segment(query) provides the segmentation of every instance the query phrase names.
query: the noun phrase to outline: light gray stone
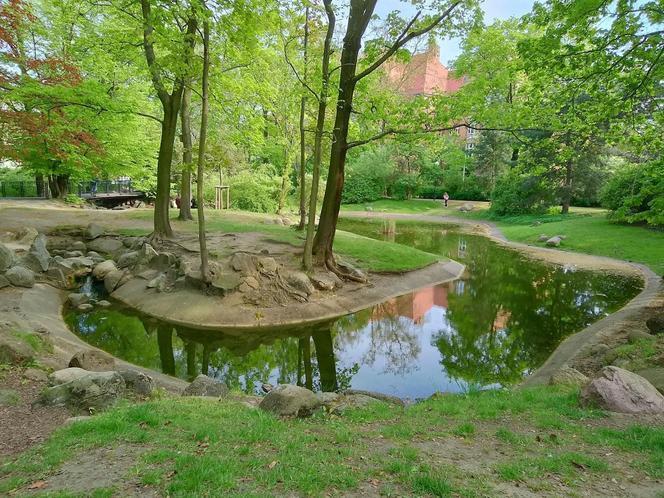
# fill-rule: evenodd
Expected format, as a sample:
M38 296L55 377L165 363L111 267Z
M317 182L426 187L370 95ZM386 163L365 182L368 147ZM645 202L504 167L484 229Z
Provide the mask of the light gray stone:
M308 296L314 292L314 286L311 282L309 278L304 272L296 271L291 271L286 274L285 278L288 284L299 292Z
M10 283L15 286L20 287L30 288L34 286L35 282L35 277L33 272L29 269L19 266L14 266L5 272L5 276Z
M213 379L203 374L200 374L185 388L182 394L184 396L197 396L220 397L224 397L229 393L229 389L226 384L215 379Z
M4 275L0 275L0 289L1 289L10 285L11 285L9 281Z
M99 225L98 225L94 223L91 223L87 226L85 234L86 238L91 239L96 239L105 233L105 229Z
M126 253L122 254L118 260L117 265L118 268L125 268L132 267L138 263L140 258L140 255L138 251L131 251Z
M586 376L577 370L568 366L563 366L552 375L549 382L550 385L559 385L582 386L586 384L590 380Z
M233 270L240 272L243 276L251 275L257 271L255 258L251 255L246 253L236 253L231 256L230 264Z
M61 255L65 258L76 258L81 257L85 254L81 251L77 250L70 250L68 251L64 251Z
M325 291L331 291L342 286L342 282L335 274L331 273L327 273L317 272L309 278L313 284L317 289Z
M100 263L95 266L92 273L93 277L99 280L104 279L107 274L117 269L115 262L112 260L107 260Z
M556 247L560 246L562 239L560 236L555 236L546 240L546 245L552 247Z
M546 242L550 237L548 235L542 234L538 237L537 241L540 242Z
M278 265L275 259L271 257L261 257L258 262L258 268L261 273L267 275L272 275L276 274L277 269Z
M32 227L24 227L16 234L16 238L19 244L23 245L30 246L38 235L38 231Z
M117 371L122 377L125 382L126 388L142 396L147 396L151 394L154 388L154 381L150 376L140 371L131 369L121 369Z
M105 372L89 372L85 375L72 381L47 388L42 393L39 399L40 403L49 406L64 406L82 411L101 410L112 406L125 394L125 383L119 372L107 371Z
M97 252L101 254L114 255L124 248L122 242L114 238L110 237L100 237L88 242L88 249Z
M662 394L664 394L664 367L654 367L640 370L636 373L647 380L649 382Z
M646 379L632 372L613 366L604 367L599 376L582 389L580 399L583 406L595 406L610 411L624 413L646 413L653 414L664 413L664 396Z
M241 275L235 272L228 271L230 272L220 272L212 277L211 284L214 288L219 289L224 291L228 291L232 290L236 288L240 285L241 279Z
M104 285L106 290L109 294L113 292L120 284L126 273L122 270L117 269L111 271L105 275L104 280Z
M274 414L280 416L290 416L305 417L310 415L321 406L321 402L312 391L295 385L278 385L264 397L259 406L260 409Z
M81 293L72 293L68 295L68 302L74 307L78 307L78 306L88 302L90 297L86 295Z
M48 381L48 376L46 372L40 369L31 367L26 369L23 373L23 378L36 382L44 382L44 383Z
M4 273L8 269L14 264L16 259L13 251L4 245L5 244L0 243L0 273Z
M89 349L79 351L72 357L68 365L70 367L77 367L89 371L95 371L100 372L113 370L115 367L115 361L112 356L100 350Z
M67 368L55 371L48 376L48 381L50 386L53 386L67 383L85 376L90 372L82 368L74 367Z
M43 234L39 234L34 240L27 255L23 259L23 265L35 272L44 272L48 270L51 257L46 246L46 238Z
M77 307L78 310L82 312L90 311L95 307L91 304L89 303L85 303L78 306Z
M83 253L82 254L87 252L87 245L82 241L76 241L71 244L70 249L70 250L75 251L80 251Z
M101 300L96 303L97 306L102 308L106 308L111 306L111 302L110 302L107 300Z

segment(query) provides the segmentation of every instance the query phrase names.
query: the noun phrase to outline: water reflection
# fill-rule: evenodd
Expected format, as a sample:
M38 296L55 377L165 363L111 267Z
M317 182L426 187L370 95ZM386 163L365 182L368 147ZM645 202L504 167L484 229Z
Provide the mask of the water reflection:
M251 334L244 332L234 334L178 328L138 316L120 308L96 309L87 313L70 312L67 316L70 326L89 342L129 361L185 378L191 378L200 372L219 378L234 388L250 393L259 391L262 383L291 383L326 391L350 387L375 390L410 398L426 397L436 391L457 391L474 386L481 388L514 383L543 362L562 339L620 306L639 290L637 279L554 267L529 260L484 238L459 233L439 226L371 223L343 220L343 229L378 238L386 238L451 257L464 263L467 269L461 279L448 284L419 290L315 328Z

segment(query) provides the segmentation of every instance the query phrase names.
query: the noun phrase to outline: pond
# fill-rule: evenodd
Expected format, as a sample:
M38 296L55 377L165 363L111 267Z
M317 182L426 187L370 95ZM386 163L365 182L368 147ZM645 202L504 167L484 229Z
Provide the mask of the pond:
M225 333L181 328L147 318L117 305L87 312L67 310L65 318L72 330L89 343L127 361L187 379L203 372L226 382L230 387L252 394L260 392L262 383L292 383L323 391L348 388L372 390L412 399L425 398L438 391L453 392L512 385L543 363L564 338L621 307L641 290L641 282L637 278L554 266L531 260L486 238L465 234L452 226L417 223L341 220L339 228L367 236L390 240L458 260L467 266L459 281L418 290L326 324L268 333ZM94 297L103 298L103 289L88 280L82 288Z

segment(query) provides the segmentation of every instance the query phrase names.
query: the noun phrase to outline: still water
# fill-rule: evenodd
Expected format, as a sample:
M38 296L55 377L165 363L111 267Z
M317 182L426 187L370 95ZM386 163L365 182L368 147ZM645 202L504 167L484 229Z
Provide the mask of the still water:
M635 278L554 266L530 260L483 237L465 234L450 226L352 220L341 220L339 228L367 236L390 240L449 257L467 265L460 280L410 293L317 327L285 330L276 333L232 334L179 328L150 319L118 306L86 312L70 311L65 315L69 326L84 340L130 362L190 379L201 371L247 393L258 393L262 383L297 383L318 390L367 389L412 399L424 398L437 391L452 392L514 384L545 361L561 340L622 306L640 290L641 282ZM94 295L103 291L88 281L86 290Z

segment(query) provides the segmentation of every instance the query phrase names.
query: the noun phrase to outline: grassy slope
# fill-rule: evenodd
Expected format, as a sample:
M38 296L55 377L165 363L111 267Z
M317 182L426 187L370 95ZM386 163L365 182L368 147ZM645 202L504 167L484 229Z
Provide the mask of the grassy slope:
M378 404L348 412L341 418L320 414L306 420L282 420L234 402L220 402L216 399L166 398L135 405L128 404L58 430L47 442L0 467L0 496L19 487L19 496L29 483L48 478L60 465L96 448L118 445L142 450L126 475L165 496L208 496L349 495L352 491L389 496L503 496L505 483L528 488L533 492L557 495L588 491L593 495L602 494L593 483L605 485L613 477L620 485L628 479L638 482L664 478L664 427L632 425L616 431L601 412L579 408L576 390L544 388L440 396L404 409ZM92 496L112 496L113 489L100 489Z
M541 234L552 235L564 235L568 237L562 244L562 249L644 263L660 275L664 275L664 232L637 226L610 222L606 217L606 211L593 208L572 208L570 215L538 215L491 219L484 203L472 203L481 208L469 213L459 212L456 207L460 202L451 202L450 209L441 208L440 201L420 200L402 201L383 200L363 205L349 205L341 207L348 211L363 211L370 204L375 212L389 212L434 215L447 215L494 222L509 240L544 246L536 240ZM533 225L538 221L542 225Z
M378 272L397 272L413 270L427 266L445 258L416 249L393 243L380 241L337 230L334 249L340 256L352 259L362 268ZM303 245L303 233L295 231L292 227L263 223L266 217L249 213L227 211L222 213L211 211L206 214L207 232L261 232L272 238L301 246ZM197 225L193 222L182 222L172 219L174 229L178 231L197 231ZM131 212L131 217L139 219L151 219L152 213L147 211ZM130 229L123 231L128 234L144 234L145 230Z

